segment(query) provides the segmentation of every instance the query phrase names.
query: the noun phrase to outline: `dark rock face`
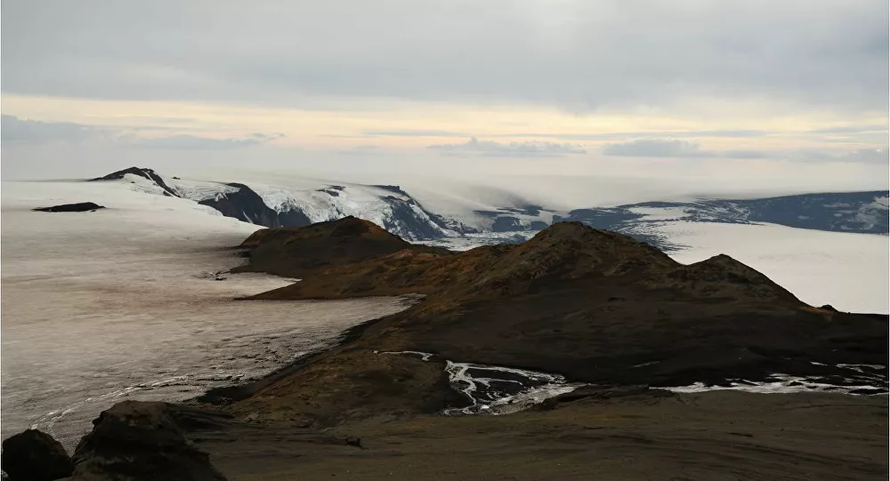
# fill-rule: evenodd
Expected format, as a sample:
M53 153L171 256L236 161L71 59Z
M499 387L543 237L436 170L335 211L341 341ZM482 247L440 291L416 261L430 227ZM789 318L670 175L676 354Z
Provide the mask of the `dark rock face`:
M196 448L183 434L180 411L188 408L157 402L126 401L117 404L93 421L94 428L77 446L74 457L76 467L72 480L89 480L124 479L135 481L144 480L220 481L226 479L210 464L209 455Z
M81 203L65 204L48 207L37 208L33 209L34 211L47 212L87 212L105 208L106 207L90 202L83 202Z
M91 179L91 181L95 181L118 180L123 179L125 175L130 174L136 175L147 179L153 182L163 189L165 196L179 197L179 194L172 188L167 185L163 179L154 171L152 169L135 167L136 166L118 171L99 178Z
M221 212L224 216L238 219L247 222L271 228L289 226L305 226L311 224L310 220L301 210L293 209L280 213L268 207L257 193L244 184L230 183L226 185L237 188L237 192L223 194L215 198L210 198L199 201L200 204L209 206Z
M62 445L51 436L38 430L30 429L2 441L2 468L9 476L12 481L49 481L70 476L74 467L72 462Z

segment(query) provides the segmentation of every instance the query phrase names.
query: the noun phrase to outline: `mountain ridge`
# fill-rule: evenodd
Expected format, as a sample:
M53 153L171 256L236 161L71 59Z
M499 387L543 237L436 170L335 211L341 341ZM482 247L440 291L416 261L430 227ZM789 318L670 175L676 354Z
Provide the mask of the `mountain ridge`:
M890 191L803 194L755 199L700 199L688 202L651 201L610 207L578 208L564 212L557 212L529 202L487 210L473 210L473 220L444 216L427 209L399 185L321 184L315 188L290 189L234 182L185 181L176 177L166 179L151 169L132 167L92 180L97 181L124 180L127 175L138 176L152 184L158 193L190 200L212 207L225 216L266 227L303 226L353 215L374 222L385 229L411 241L428 241L434 244L451 245L446 240L468 236L475 244L510 243L521 242L552 224L561 221L578 221L594 227L623 233L667 251L681 248L651 227L670 222L704 222L742 224L773 223L798 228L843 232L890 234L888 219ZM470 225L480 223L487 227L479 228Z

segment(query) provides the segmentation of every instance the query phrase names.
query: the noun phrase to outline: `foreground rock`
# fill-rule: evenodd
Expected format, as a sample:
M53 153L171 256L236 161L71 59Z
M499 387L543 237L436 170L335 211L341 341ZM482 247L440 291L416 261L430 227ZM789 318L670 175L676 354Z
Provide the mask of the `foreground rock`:
M38 430L30 429L2 441L2 468L13 481L49 481L70 476L73 470L73 463L61 444L50 435Z
M83 212L94 211L100 209L105 209L105 207L91 202L83 202L81 203L65 204L48 207L35 208L34 211L45 212Z
M95 420L92 432L85 436L77 446L74 457L76 467L72 480L85 480L125 479L131 481L150 480L187 481L218 481L226 479L211 464L208 454L196 448L184 435L183 427L193 428L196 423L213 422L213 414L196 415L190 408L157 402L124 401L105 411Z

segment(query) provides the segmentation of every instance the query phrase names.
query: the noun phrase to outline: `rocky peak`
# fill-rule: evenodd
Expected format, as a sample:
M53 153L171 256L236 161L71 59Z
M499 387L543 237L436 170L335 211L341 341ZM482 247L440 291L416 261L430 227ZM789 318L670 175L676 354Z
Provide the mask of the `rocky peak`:
M168 185L166 183L161 176L157 174L154 170L147 168L134 167L129 168L111 173L102 177L91 179L91 181L101 181L118 180L123 179L125 175L130 174L145 178L153 182L161 188L166 196L180 197L179 193Z
M724 254L720 254L703 261L688 265L682 266L653 281L652 286L657 287L675 287L682 286L686 293L702 298L711 297L734 298L770 298L800 304L795 296L756 270Z

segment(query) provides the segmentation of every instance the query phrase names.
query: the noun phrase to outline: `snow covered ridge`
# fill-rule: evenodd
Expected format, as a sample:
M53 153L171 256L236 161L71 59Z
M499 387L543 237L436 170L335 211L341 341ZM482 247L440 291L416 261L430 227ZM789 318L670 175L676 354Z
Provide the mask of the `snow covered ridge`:
M291 188L254 183L250 186L233 182L226 183L173 177L165 178L150 169L133 167L93 180L130 182L136 190L160 195L181 197L214 208L225 216L267 227L298 226L353 216L374 222L387 230L408 240L434 239L460 236L477 230L453 219L447 219L425 209L420 203L397 186L349 184Z
M690 202L648 202L611 207L581 208L561 212L518 199L510 205L496 206L479 204L471 209L450 209L447 204L436 204L453 214L445 216L426 208L418 199L397 186L282 180L287 186L253 182L249 184L163 177L150 169L132 167L95 180L115 180L133 183L136 189L146 192L188 199L213 208L226 216L266 227L299 226L351 216L371 221L410 241L440 242L444 245L458 247L522 241L556 221L579 221L595 227L624 233L668 251L683 248L654 232L649 226L673 221L742 224L768 223L815 230L878 234L888 234L888 191L810 194L757 199L701 199ZM456 196L451 202L467 201Z

